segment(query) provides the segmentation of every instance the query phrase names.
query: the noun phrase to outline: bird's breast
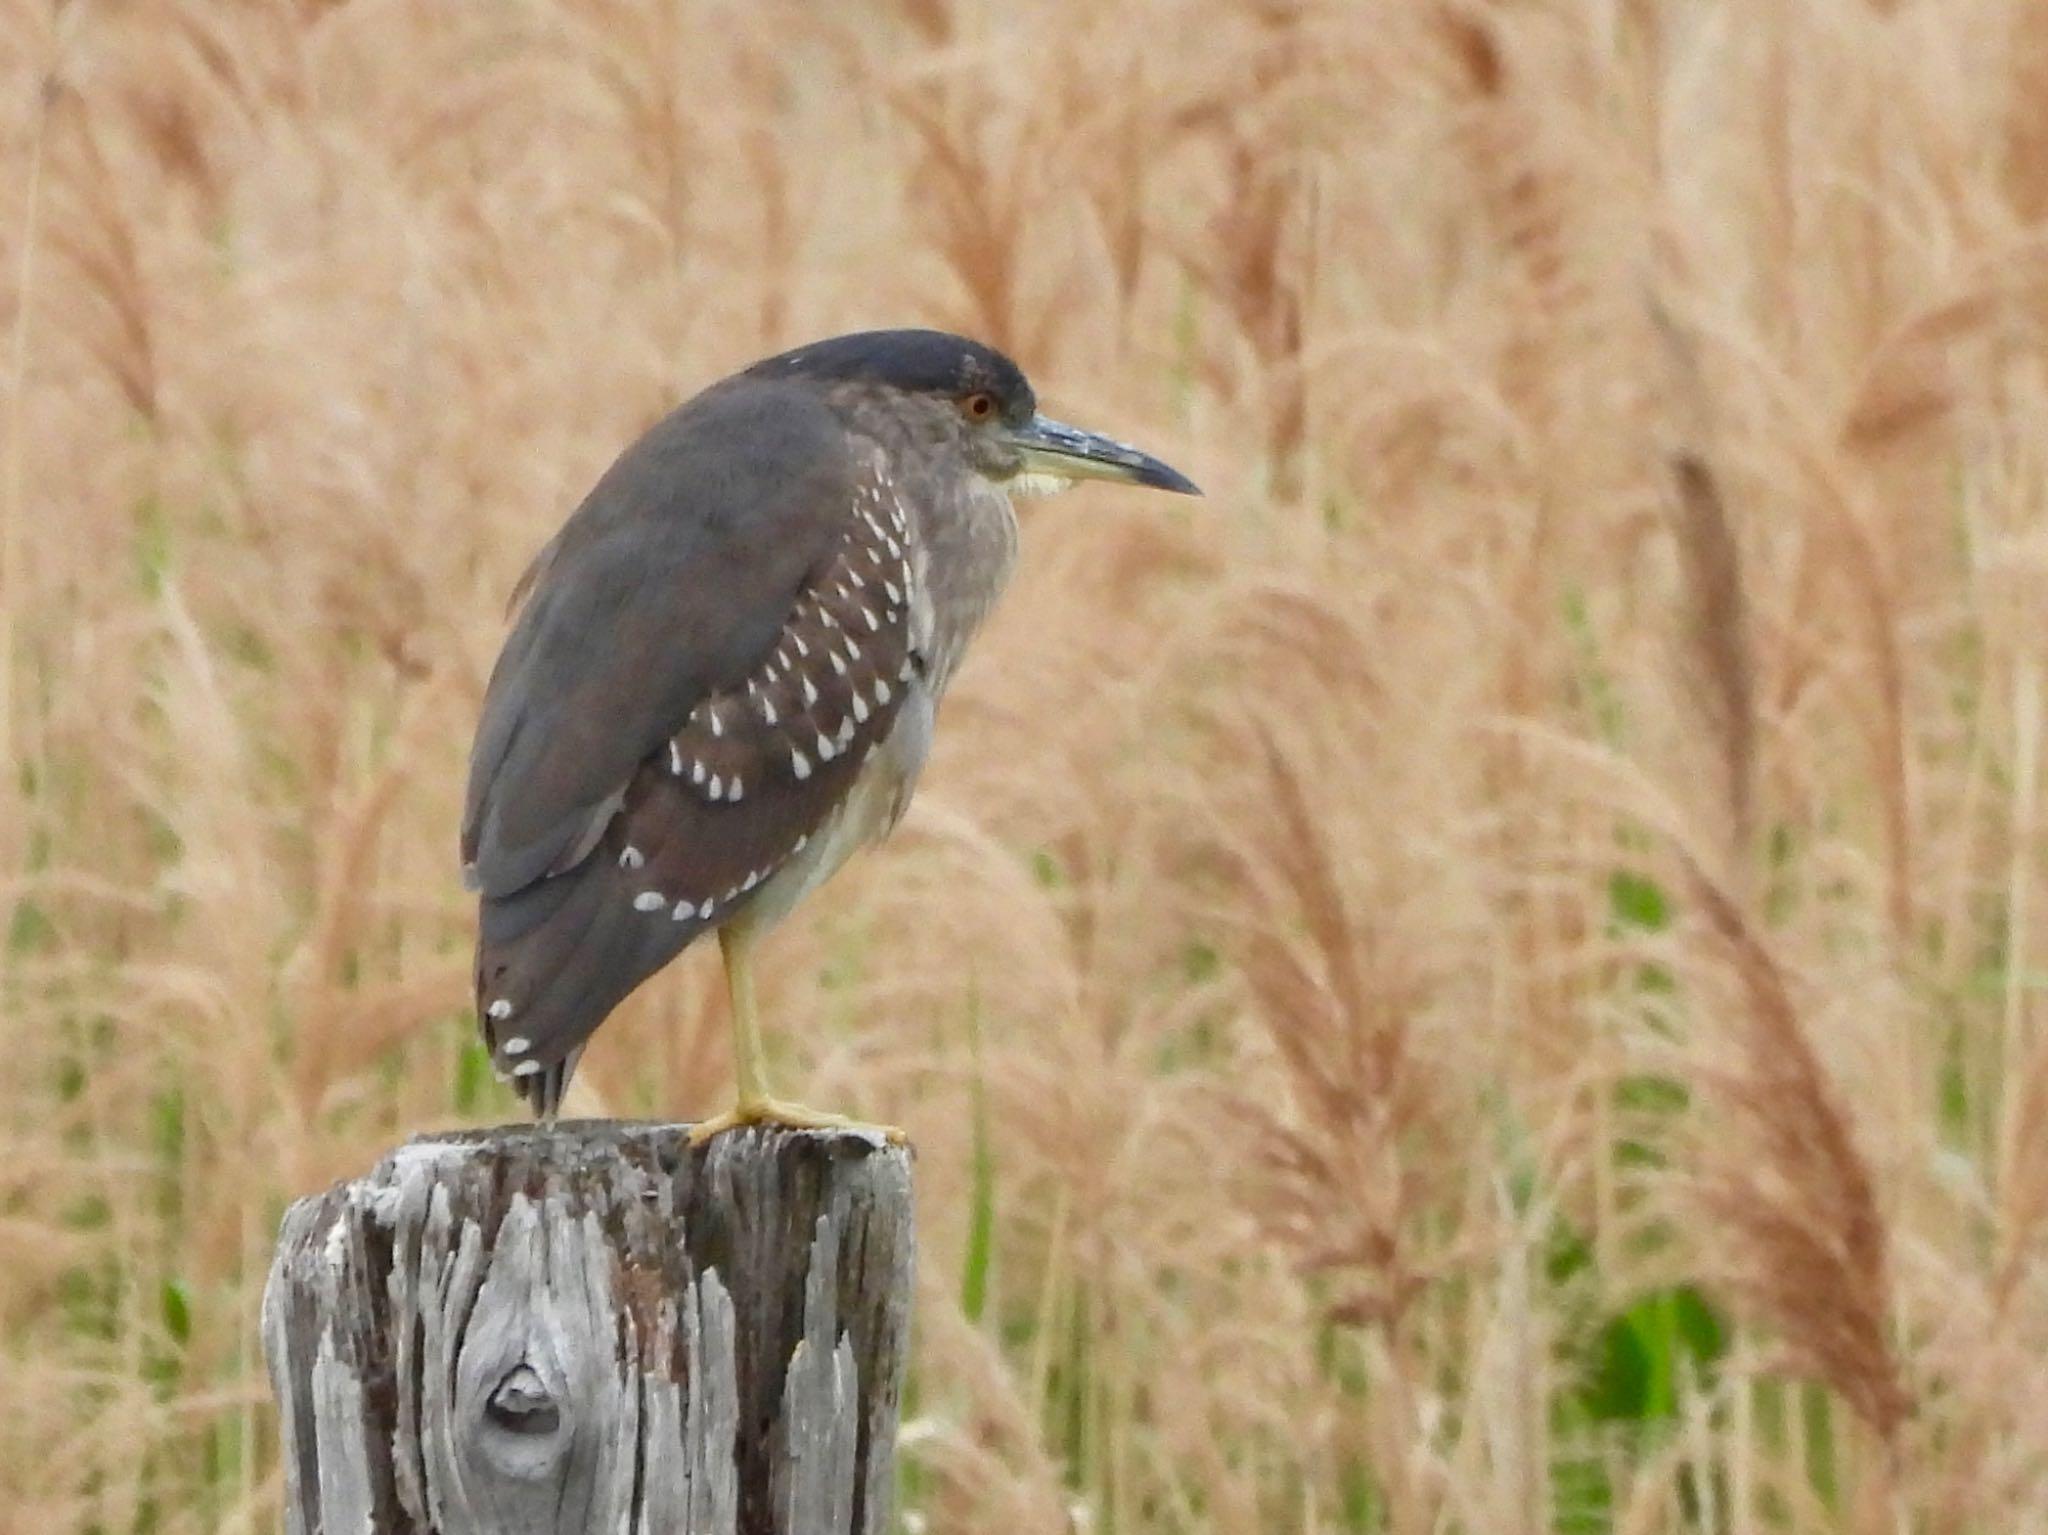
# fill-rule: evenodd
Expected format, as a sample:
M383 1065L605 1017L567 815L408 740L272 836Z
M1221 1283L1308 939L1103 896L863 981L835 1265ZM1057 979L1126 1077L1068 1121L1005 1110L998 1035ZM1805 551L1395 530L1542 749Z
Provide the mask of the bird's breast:
M834 874L857 851L884 838L906 811L929 750L934 717L934 698L922 679L913 679L885 737L866 758L853 785L810 840L764 884L747 915L748 923L764 929L777 923Z

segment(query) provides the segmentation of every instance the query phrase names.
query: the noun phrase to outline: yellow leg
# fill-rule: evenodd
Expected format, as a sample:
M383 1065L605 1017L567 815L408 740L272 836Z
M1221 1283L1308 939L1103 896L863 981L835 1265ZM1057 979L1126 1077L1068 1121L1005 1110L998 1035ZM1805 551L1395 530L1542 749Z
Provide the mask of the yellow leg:
M869 1126L839 1114L815 1110L800 1104L774 1099L767 1090L765 1060L754 993L751 957L754 937L743 921L732 922L719 930L733 1020L738 1097L734 1108L690 1128L689 1143L700 1146L723 1131L747 1125L771 1125L801 1129L861 1129L881 1132L891 1143L904 1143L904 1132L893 1126Z
M753 936L743 922L734 922L719 930L721 953L726 973L733 1028L739 1105L767 1101L766 1065L753 980L752 956Z

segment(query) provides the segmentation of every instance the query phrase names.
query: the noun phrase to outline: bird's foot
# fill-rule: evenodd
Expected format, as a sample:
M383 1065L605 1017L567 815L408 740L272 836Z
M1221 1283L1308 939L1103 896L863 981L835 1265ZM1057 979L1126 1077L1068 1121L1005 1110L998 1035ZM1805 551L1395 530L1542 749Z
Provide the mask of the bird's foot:
M688 1143L694 1147L702 1146L719 1134L739 1127L769 1125L793 1129L817 1130L842 1129L878 1134L891 1144L900 1145L907 1143L906 1133L899 1127L865 1123L840 1114L813 1109L804 1105L768 1097L742 1101L723 1113L694 1125L688 1131Z

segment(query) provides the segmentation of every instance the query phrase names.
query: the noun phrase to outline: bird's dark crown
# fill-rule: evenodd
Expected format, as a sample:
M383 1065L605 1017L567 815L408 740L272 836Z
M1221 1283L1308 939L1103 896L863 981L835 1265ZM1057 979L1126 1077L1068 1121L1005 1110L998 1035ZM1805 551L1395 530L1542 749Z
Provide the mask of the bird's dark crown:
M802 377L831 382L870 381L907 392L957 397L983 392L995 398L1002 418L1016 424L1030 419L1036 409L1034 392L1018 365L996 349L957 335L932 330L896 329L852 333L808 344L759 362L747 370L748 376L785 378Z

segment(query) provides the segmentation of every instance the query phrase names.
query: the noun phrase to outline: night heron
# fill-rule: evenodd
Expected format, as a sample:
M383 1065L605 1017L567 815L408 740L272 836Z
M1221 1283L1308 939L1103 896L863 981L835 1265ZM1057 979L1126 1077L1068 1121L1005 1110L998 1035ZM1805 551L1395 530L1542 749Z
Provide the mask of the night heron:
M586 1040L627 995L708 929L720 934L735 1034L739 1101L695 1138L739 1124L836 1125L847 1121L769 1096L749 962L757 937L902 816L926 756L939 700L963 652L1008 580L1018 539L1010 496L1093 477L1194 494L1188 479L1146 453L1037 415L1033 390L1017 366L994 349L950 334L905 329L840 336L767 359L705 390L656 424L616 461L527 570L513 596L520 610L490 679L472 752L461 843L466 884L481 894L475 998L492 1059L541 1117L553 1119Z

